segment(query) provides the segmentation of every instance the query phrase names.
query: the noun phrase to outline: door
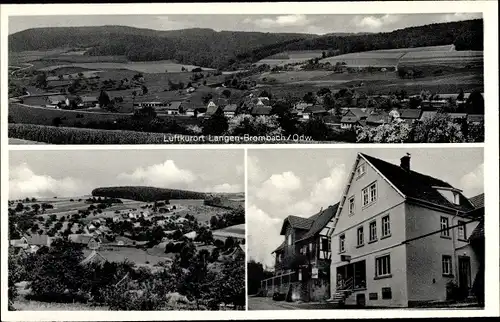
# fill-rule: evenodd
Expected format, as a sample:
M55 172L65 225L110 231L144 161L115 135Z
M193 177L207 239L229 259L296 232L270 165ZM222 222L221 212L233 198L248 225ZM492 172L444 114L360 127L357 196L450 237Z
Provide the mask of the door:
M470 258L467 256L459 256L458 259L458 268L459 270L458 275L458 279L459 287L462 292L463 295L467 297L469 290L471 286L471 275Z

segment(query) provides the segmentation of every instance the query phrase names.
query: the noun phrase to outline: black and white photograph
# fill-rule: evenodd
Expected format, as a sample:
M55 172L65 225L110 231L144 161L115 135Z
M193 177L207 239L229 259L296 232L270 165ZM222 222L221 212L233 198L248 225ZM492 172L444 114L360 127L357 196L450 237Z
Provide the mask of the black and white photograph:
M485 289L484 162L482 148L458 148L394 149L340 149L248 150L248 263L248 310L255 310L429 308L467 309L484 307ZM498 240L489 247L498 247ZM286 163L282 160L294 160Z
M9 309L19 311L98 311L117 310L124 311L245 310L245 230L243 150L87 150L82 151L11 151L9 161L8 237L9 241L8 264L8 291Z
M484 142L483 13L446 12L419 14L249 14L103 15L86 15L8 16L8 132L10 144L160 144L365 143L447 143Z

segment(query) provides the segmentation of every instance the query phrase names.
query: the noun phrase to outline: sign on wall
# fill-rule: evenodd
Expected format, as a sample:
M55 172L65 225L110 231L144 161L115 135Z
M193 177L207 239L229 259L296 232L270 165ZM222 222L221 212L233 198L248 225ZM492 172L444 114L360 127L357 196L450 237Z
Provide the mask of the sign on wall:
M318 268L312 268L312 278L314 279L318 279Z

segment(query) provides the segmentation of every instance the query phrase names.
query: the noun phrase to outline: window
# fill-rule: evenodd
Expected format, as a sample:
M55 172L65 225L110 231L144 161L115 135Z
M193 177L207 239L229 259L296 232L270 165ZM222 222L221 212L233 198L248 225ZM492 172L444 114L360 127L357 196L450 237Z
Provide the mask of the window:
M362 246L364 243L364 236L363 227L359 227L357 230L357 244L358 246Z
M375 259L375 265L376 273L375 271L376 277L383 277L390 276L391 272L390 259L390 255L385 255Z
M452 257L448 255L443 255L442 258L442 274L445 275L452 275Z
M321 241L321 250L324 251L329 251L329 245L328 238L322 238Z
M376 182L370 185L362 190L362 198L363 206L365 206L376 201L377 197L377 191Z
M369 224L369 241L372 242L377 240L377 232L376 221L374 221Z
M358 178L365 174L366 170L366 163L365 165L364 163L360 165L356 170L356 177Z
M309 243L309 252L312 253L313 251L313 243Z
M382 299L392 299L392 291L390 287L383 287L382 290Z
M348 205L349 215L354 215L354 209L355 205L354 201L354 197L351 197L348 202Z
M382 217L382 237L386 237L390 235L391 234L390 223L390 219L389 215L385 215L387 216Z
M465 222L461 221L458 221L458 239L461 240L466 240L466 226Z
M290 245L292 244L292 236L290 233L287 238L287 244Z
M343 234L339 236L339 251L340 253L345 251L345 235Z
M443 237L448 237L450 236L449 227L449 219L446 217L441 217L440 221L441 235Z

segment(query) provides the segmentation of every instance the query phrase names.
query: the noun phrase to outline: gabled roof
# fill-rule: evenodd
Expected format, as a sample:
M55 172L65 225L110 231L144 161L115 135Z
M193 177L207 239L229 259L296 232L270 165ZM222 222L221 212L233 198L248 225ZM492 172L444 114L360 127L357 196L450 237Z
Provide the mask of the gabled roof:
M169 110L179 110L180 107L182 103L182 101L172 101L170 102L166 105L166 109Z
M254 106L251 111L251 114L254 115L268 115L271 113L272 107L268 106Z
M305 108L303 112L306 113L323 113L327 112L324 108L323 106L319 105L313 105Z
M284 240L280 246L279 246L272 252L270 253L272 254L279 251L284 248L284 247L286 243Z
M484 207L484 193L483 193L469 199L469 200L475 208L479 208Z
M360 108L348 108L344 115L351 115L351 114L359 118L362 118L367 117L370 111L370 109Z
M437 111L423 111L420 118L420 121L424 121L424 120L433 118L435 115L436 117Z
M308 231L298 240L296 242L310 238L314 236L320 232L329 222L335 215L339 204L337 204L330 206L326 209L321 211L314 215L308 218L301 217L295 216L289 216L284 220L280 234L284 236L287 224L290 224L291 228L306 230ZM275 249L272 253L274 253L284 248L286 244L285 240L280 246Z
M46 246L48 245L51 238L47 235L42 235L34 234L36 235L26 236L25 236L28 242L28 244L33 245L42 245Z
M53 96L49 96L48 99L49 101L54 102L60 102L65 101L66 97L63 95L55 95Z
M295 216L289 216L284 220L280 234L283 235L286 233L286 227L288 223L292 228L296 229L309 230L313 223L313 220L306 218Z
M398 111L400 115L400 118L407 119L419 119L422 113L422 110L418 109L401 109Z
M220 107L216 106L209 106L207 109L206 113L205 111L205 116L208 117L209 117L217 113L220 109Z
M350 124L358 123L359 121L359 119L357 117L353 116L343 116L341 120L341 123L352 123Z
M81 99L83 103L86 102L96 102L98 101L97 97L89 96L82 96Z
M238 108L236 104L229 104L225 106L223 110L225 112L236 112L237 108Z
M484 122L484 115L482 114L469 114L467 117L467 121L470 122Z
M411 198L462 211L469 211L473 209L472 204L462 194L461 196L460 205L456 205L447 200L435 187L451 188L455 188L444 181L413 171L407 171L397 165L360 153L360 155L379 171L389 182L405 196Z
M330 222L335 215L339 204L337 204L330 206L326 209L323 210L308 219L313 220L311 227L308 232L304 234L300 240L304 240L314 236L319 233L320 233L323 228Z
M92 235L82 234L72 234L68 235L68 240L74 243L83 244L87 245L89 242L93 237Z
M384 111L384 112L373 113L367 116L366 121L367 123L371 123L382 124L389 121L389 115L388 113Z

